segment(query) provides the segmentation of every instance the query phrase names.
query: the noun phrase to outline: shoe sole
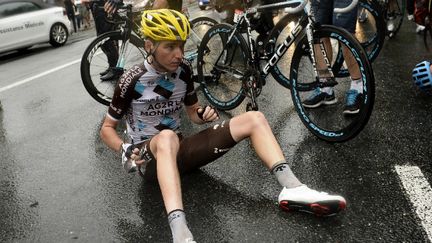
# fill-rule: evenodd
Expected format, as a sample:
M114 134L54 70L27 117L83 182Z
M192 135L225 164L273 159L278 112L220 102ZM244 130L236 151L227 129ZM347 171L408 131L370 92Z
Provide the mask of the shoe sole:
M297 211L309 213L313 214L320 217L326 217L333 216L346 208L346 202L342 201L326 201L316 202L309 204L304 204L293 201L284 200L279 203L279 207L283 210L288 212Z
M332 105L336 103L337 103L337 99L335 98L336 99L325 101L321 101L313 105L308 105L303 103L303 106L306 108L317 108L321 106L322 105Z

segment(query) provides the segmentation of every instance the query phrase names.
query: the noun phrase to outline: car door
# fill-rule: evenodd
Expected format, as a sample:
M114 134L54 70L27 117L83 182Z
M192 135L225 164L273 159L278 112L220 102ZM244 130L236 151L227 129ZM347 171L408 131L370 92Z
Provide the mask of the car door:
M39 5L28 1L18 1L12 2L8 2L0 4L0 51L4 51L22 48L36 44L43 41L48 38L45 29L47 24L44 15L46 15Z

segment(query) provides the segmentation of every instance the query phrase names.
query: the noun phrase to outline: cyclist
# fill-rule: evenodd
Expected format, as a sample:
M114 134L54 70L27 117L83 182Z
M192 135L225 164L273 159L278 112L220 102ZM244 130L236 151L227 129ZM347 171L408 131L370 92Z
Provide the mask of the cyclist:
M321 0L319 1L312 1L311 6L315 14L316 21L321 24L332 24L345 29L351 33L355 33L356 23L357 19L358 7L354 7L350 12L337 14L333 14L334 8L342 8L348 6L353 0ZM363 89L360 70L351 53L344 48L342 49L351 78L351 85L346 95L346 102L343 113L346 114L358 114L360 107L360 102L362 98ZM322 105L328 105L335 104L337 100L331 87L325 87L323 88L318 88L303 102L303 106L309 108L316 108ZM314 48L317 55L317 68L321 79L325 80L329 78L326 65L325 64L318 45ZM331 44L329 39L323 40L326 51L327 50L331 50ZM327 51L327 55L330 60L332 57L332 51Z
M300 210L324 216L334 215L345 208L346 202L343 197L313 190L302 184L289 167L264 115L256 111L245 113L221 122L217 111L209 106L201 106L195 93L191 67L183 58L183 48L190 29L190 23L184 15L175 10L162 9L144 11L141 24L141 30L145 39L145 49L149 54L144 62L131 68L120 79L115 89L112 101L100 131L101 138L108 147L122 154L122 166L136 164L139 172L147 180L158 180L174 242L183 242L194 239L187 225L183 207L180 180L180 174L203 166L222 156L242 140L249 139L253 147L265 166L271 171L283 188L278 198L280 206L287 210ZM183 106L191 122L198 124L218 121L212 126L188 137L184 137L180 131L180 114ZM123 142L115 131L122 117L126 121L128 134L131 138L131 143Z

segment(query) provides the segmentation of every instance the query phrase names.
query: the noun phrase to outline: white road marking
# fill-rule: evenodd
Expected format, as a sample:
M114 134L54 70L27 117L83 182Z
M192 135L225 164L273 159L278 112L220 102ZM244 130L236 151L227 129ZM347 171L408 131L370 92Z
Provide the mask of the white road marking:
M27 83L32 81L36 79L54 72L72 65L77 63L81 61L81 59L76 59L78 60L73 61L57 67L38 74L36 75L25 79L14 83L7 86L3 87L0 88L0 93L1 93L8 90Z
M398 174L405 190L409 197L422 224L428 236L429 239L432 243L432 190L427 180L426 180L419 167L415 166L395 166L396 171Z

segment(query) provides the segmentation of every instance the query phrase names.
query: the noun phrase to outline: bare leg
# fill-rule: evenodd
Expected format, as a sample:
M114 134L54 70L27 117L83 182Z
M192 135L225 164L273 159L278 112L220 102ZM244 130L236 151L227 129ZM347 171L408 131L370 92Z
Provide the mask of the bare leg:
M250 112L244 113L231 119L230 124L230 131L233 138L236 142L238 142L248 137L249 137L254 148L256 152L260 159L261 159L268 169L272 168L274 164L285 159L281 149L265 117L261 112L252 111Z
M157 167L157 176L168 218L169 225L172 233L174 243L181 242L186 242L187 239L192 241L193 237L187 225L185 213L183 211L183 207L181 190L180 177L176 159L179 148L179 140L177 135L171 130L163 130L150 141L150 148L156 159Z
M357 63L352 55L344 45L342 49L342 50L345 62L346 62L348 69L349 72L352 79L353 80L360 79L361 77L359 68ZM328 72L327 71L327 65L325 64L323 55L319 46L320 45L314 45L315 57L316 55L317 68L319 72L320 76L320 78L325 78L330 77ZM327 57L331 64L333 54L331 44L329 39L327 38L323 38L322 40L325 47Z
M150 148L157 161L157 176L161 191L164 202L165 208L168 213L176 209L183 209L181 190L180 179L176 161L176 156L179 149L179 141L177 135L173 132L169 130L164 130L154 137L153 138L150 143Z

